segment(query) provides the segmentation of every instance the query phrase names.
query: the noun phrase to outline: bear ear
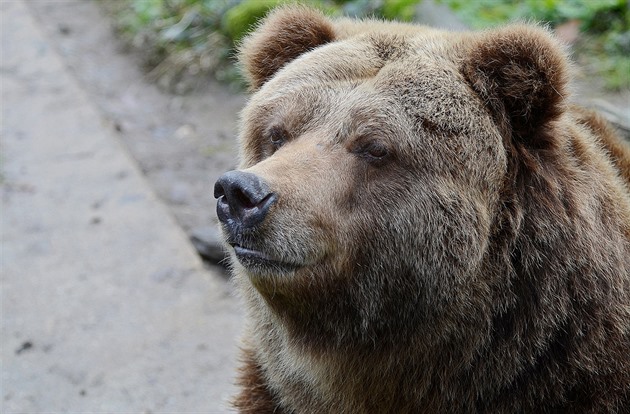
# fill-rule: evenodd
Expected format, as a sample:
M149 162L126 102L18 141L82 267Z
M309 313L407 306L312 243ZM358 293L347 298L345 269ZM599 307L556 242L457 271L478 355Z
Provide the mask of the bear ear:
M332 23L319 11L304 6L292 5L278 8L271 12L254 31L244 39L239 49L239 60L243 67L252 89L257 89L273 76L276 72L289 62L306 52L334 40L335 34Z
M534 148L543 148L553 145L552 137L541 132L543 127L560 116L564 110L568 88L569 64L562 47L547 30L531 25L519 24L479 34L466 53L463 66L463 73L472 87L491 110L502 132Z

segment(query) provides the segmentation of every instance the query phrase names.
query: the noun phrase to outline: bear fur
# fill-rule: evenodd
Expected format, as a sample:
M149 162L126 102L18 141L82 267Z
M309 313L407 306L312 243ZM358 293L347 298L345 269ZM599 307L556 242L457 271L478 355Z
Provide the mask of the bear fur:
M630 148L600 116L569 103L571 68L561 44L544 28L522 23L482 32L447 32L425 27L369 20L332 19L301 5L274 10L243 42L239 57L253 94L241 116L241 171L254 175L274 198L264 221L244 229L225 217L222 228L231 248L234 277L247 305L248 321L244 337L236 407L243 413L403 413L630 412ZM246 260L234 252L242 247L261 260Z

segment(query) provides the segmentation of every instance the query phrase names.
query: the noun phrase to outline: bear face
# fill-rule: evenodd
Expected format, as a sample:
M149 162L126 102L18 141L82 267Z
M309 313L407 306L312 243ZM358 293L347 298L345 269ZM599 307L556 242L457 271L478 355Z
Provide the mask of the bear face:
M441 288L441 284L467 283L473 269L479 267L489 239L490 218L496 214L499 190L506 173L506 155L496 149L502 144L499 132L454 65L444 68L422 62L423 57L397 61L385 67L376 54L381 42L394 39L366 38L353 43L328 45L304 57L295 68L290 67L267 84L254 96L243 115L243 170L261 178L278 197L267 218L243 241L246 247L264 253L289 266L290 272L277 272L277 266L254 263L244 269L259 291L292 300L313 301L300 296L313 294L312 283L321 283L323 291L337 291L342 284L347 284L343 295L356 295L351 308L365 312L360 304L367 293L396 288L389 311L393 320L410 313L400 303L421 304L434 309L443 300L452 301L452 288ZM358 54L359 63L365 60L365 53L373 52L374 68L365 68L375 75L365 82L351 73L347 79L310 80L302 86L290 80L303 78L330 55L346 56L359 45L366 49ZM353 325L367 327L373 323L382 323L384 309L372 309L373 315L362 314ZM390 286L384 285L381 276L384 270L407 277ZM400 301L400 297L410 294L424 297ZM366 332L363 339L371 342L375 334ZM330 68L323 72L323 77L339 68Z
M535 407L614 409L629 398L630 360L622 355L629 344L630 198L625 181L630 151L610 134L601 138L592 117L567 104L569 68L561 47L544 29L519 25L484 33L451 33L420 27L378 22L330 21L317 12L294 5L274 12L242 45L241 59L254 93L241 117L241 170L221 176L215 188L218 215L233 256L234 273L249 307L250 327L245 336L243 390L237 404L243 412L283 410L299 412L450 412L531 410ZM610 159L609 141L618 149L616 159Z

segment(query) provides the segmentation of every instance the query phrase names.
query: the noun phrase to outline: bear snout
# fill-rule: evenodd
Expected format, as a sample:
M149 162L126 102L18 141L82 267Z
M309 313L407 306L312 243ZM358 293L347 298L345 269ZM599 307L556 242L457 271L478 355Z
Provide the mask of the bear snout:
M246 228L252 228L263 222L272 206L278 198L276 194L270 191L269 187L262 178L252 173L234 170L223 174L217 181L214 188L214 196L217 200L217 216L221 222L229 227Z

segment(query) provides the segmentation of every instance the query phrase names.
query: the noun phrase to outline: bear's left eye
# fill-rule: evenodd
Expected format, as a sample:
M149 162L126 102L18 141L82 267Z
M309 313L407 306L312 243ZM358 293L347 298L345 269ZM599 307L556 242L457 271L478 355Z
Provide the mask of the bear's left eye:
M360 146L353 151L356 154L366 159L371 162L376 162L374 163L382 162L389 155L389 151L387 147L383 144L379 142L371 142L364 145Z
M274 126L269 129L268 133L269 139L274 148L276 149L283 145L287 140L288 135L286 131L282 128L277 126Z

